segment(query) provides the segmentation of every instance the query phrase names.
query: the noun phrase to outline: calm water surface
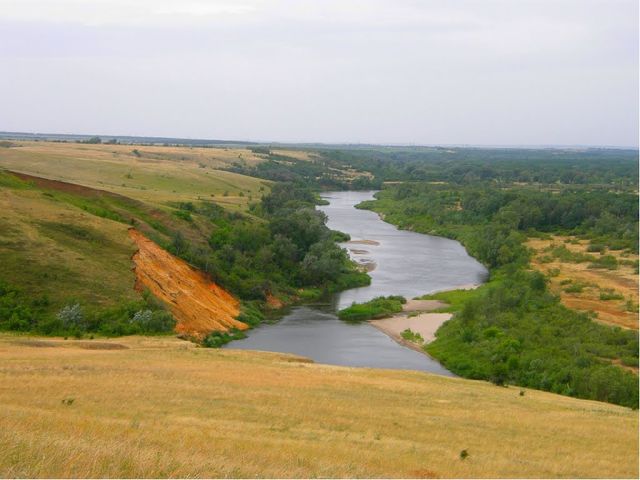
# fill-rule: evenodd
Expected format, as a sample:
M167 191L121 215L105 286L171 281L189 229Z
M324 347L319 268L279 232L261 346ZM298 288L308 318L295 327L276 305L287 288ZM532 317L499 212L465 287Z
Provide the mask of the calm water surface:
M345 291L335 295L329 304L297 307L275 324L261 326L251 331L246 339L233 342L225 348L259 350L292 353L308 357L319 363L363 367L421 370L444 375L452 375L436 361L420 353L400 345L383 333L367 324L350 324L340 321L335 314L336 310L357 302L367 301L377 296L397 294L410 298L427 293L483 282L487 274L486 269L468 254L457 241L400 230L390 224L383 222L374 212L353 208L359 203L373 198L373 192L332 192L322 196L331 203L319 208L327 214L329 228L349 233L353 241L342 245L349 250L353 259L360 263L373 263L377 266L370 274L373 279L370 286Z

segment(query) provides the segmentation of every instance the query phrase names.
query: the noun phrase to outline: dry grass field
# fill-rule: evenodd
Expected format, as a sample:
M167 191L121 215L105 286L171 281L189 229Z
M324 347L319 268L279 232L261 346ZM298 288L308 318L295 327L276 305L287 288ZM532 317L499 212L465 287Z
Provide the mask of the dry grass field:
M527 246L534 251L532 265L550 277L550 285L553 292L560 295L561 301L569 308L597 313L596 321L638 330L638 277L633 266L621 263L617 269L590 268L590 262L575 263L553 258L550 262L548 252L552 246L562 246L575 253L592 255L597 257L602 254L587 252L589 241L563 236L554 236L549 239L532 238L527 242ZM618 261L634 262L638 260L638 255L617 251L606 251L606 255L614 256Z
M521 396L519 388L498 387L482 382L434 376L418 372L358 369L312 364L293 356L257 352L203 349L170 337L72 341L3 335L0 339L0 477L509 477L638 478L638 414L622 407L528 390ZM463 449L470 455L461 460Z
M251 165L261 161L261 157L246 149L232 148L205 148L117 145L94 145L71 143L41 142L13 142L16 146L9 148L0 148L0 168L113 192L138 200L158 204L180 201L195 201L199 199L214 199L223 206L233 209L244 209L252 199L258 199L270 182L218 169L230 166L234 161L241 161Z

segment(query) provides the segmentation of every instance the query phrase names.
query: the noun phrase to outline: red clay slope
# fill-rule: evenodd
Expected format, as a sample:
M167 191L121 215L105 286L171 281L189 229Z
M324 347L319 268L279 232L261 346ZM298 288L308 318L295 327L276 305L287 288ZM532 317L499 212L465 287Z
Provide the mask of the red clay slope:
M176 332L192 338L201 339L212 331L227 331L232 328L243 330L249 328L246 324L235 319L239 312L239 301L225 290L209 280L203 273L193 268L185 262L164 250L135 229L129 229L129 234L139 249L132 257L136 279L136 289L147 288L158 298L168 305L177 322Z

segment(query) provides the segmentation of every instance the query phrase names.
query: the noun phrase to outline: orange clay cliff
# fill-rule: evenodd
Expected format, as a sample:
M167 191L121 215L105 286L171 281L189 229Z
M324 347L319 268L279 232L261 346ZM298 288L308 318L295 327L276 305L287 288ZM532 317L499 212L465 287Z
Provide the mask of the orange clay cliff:
M177 322L176 332L190 338L201 339L213 331L227 331L233 328L244 330L248 328L246 324L235 319L240 313L238 300L228 292L214 283L203 273L195 269L184 261L168 253L135 229L129 229L129 234L138 247L138 251L132 257L136 279L136 289L141 290L146 288L169 307Z

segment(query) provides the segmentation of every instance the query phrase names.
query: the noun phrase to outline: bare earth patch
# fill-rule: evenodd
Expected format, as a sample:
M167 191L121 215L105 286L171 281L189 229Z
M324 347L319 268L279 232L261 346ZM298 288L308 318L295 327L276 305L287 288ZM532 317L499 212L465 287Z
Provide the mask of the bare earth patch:
M597 316L596 321L625 328L638 330L638 276L631 265L620 264L616 270L597 268L589 268L590 262L575 263L562 261L556 258L549 261L550 254L545 250L553 246L563 246L572 252L592 255L597 258L601 254L587 251L588 241L566 236L554 236L550 239L531 238L526 244L533 251L532 266L549 277L552 292L559 295L563 304L575 310L596 312ZM619 261L636 261L639 256L619 251L606 251L605 254L614 256ZM605 300L600 297L612 292L623 298ZM580 286L582 291L566 291L577 285Z
M388 318L372 320L369 323L383 332L399 343L427 355L422 346L434 340L436 332L441 325L453 316L449 313L433 313L433 311L445 307L447 304L438 300L423 300L413 299L407 301L403 306L403 312ZM406 340L400 335L407 329L422 336L424 343L418 343Z
M177 321L176 331L188 337L201 338L213 331L227 331L232 328L244 330L249 326L235 319L239 313L239 301L228 292L214 283L204 274L161 248L132 227L128 232L140 250L133 255L134 269L137 279L137 289L147 288L158 298L167 304Z

